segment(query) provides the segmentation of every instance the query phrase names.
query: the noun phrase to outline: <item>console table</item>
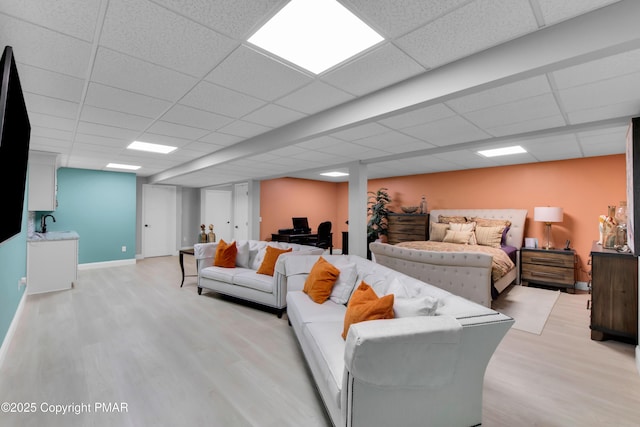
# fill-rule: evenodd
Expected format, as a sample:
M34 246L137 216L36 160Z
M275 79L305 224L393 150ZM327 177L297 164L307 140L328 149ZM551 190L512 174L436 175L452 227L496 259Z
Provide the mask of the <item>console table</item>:
M185 277L194 277L198 275L185 275L183 259L183 257L185 254L189 255L194 256L194 249L192 248L188 248L186 249L181 249L179 252L179 262L182 274L182 281L180 287L182 287L183 286Z

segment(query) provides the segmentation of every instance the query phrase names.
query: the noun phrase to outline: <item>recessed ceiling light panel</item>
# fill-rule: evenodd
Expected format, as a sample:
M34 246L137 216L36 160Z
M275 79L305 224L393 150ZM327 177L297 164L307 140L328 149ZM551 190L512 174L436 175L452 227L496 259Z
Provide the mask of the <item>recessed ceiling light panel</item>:
M137 170L141 168L141 166L134 165L120 164L114 163L110 163L106 165L107 168L111 168L129 170Z
M381 36L338 2L334 0L292 0L247 41L257 46L316 74L320 73L350 58L383 40Z
M324 176L333 177L339 177L348 176L349 174L347 173L335 171L331 172L321 173L320 175Z
M139 141L134 141L126 148L130 149L158 153L167 154L177 149L177 147L164 145L145 142Z
M526 153L526 150L520 146L511 146L509 147L505 147L501 148L484 150L478 151L478 155L479 154L485 157L494 157L508 155Z

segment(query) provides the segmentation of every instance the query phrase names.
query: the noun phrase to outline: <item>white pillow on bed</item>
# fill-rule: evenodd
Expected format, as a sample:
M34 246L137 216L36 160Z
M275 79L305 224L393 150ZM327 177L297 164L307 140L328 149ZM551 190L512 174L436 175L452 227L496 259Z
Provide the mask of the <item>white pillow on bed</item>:
M477 243L474 231L476 226L476 222L470 222L466 223L449 223L449 230L456 231L467 232L471 232L469 239L467 243L472 245L476 245ZM458 243L463 243L461 242L455 242Z
M429 241L443 241L447 230L449 229L449 223L438 223L432 222L429 237Z

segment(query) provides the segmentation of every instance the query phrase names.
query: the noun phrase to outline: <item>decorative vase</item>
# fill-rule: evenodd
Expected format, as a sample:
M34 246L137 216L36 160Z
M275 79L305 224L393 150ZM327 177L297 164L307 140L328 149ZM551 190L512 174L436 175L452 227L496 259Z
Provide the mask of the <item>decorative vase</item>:
M609 249L615 249L617 231L616 226L617 226L615 218L616 210L616 205L611 206L611 204L608 208L608 213L603 223L603 247Z

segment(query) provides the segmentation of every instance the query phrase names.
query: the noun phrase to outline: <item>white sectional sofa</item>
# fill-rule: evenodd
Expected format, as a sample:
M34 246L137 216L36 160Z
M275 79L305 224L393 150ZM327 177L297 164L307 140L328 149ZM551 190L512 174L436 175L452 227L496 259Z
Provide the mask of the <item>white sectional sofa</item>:
M215 267L213 263L218 242L198 244L194 245L194 254L197 263L198 277L198 293L201 294L203 288L212 290L222 294L228 295L276 309L279 318L281 317L286 305L286 288L282 278L257 273L265 255L267 246L271 246L281 249L291 248L292 252L284 254L277 259L279 263L283 257L301 254L321 254L325 251L320 248L295 244L249 240L241 240L236 242L238 249L235 268Z
M438 300L435 315L402 317L386 320L372 320L351 325L345 341L342 337L346 305L330 300L318 305L302 290L309 272L320 256L284 257L276 268L276 280L285 282L288 292L286 297L288 318L334 426L358 427L419 426L476 426L482 423L482 392L485 369L496 348L514 321L508 316L360 257L349 255L322 255L325 259L340 268L353 263L357 271L356 286L365 280L380 298L399 283L411 296L408 302L427 297L434 297Z

